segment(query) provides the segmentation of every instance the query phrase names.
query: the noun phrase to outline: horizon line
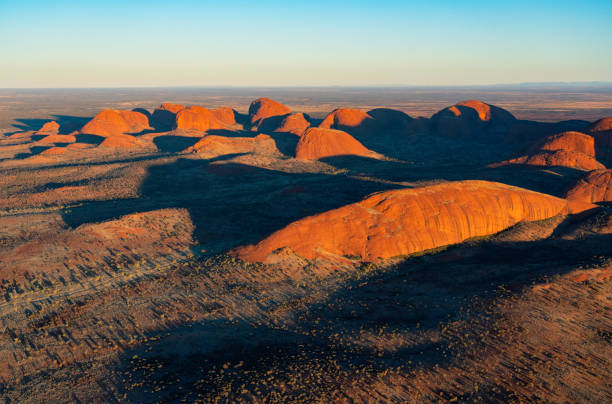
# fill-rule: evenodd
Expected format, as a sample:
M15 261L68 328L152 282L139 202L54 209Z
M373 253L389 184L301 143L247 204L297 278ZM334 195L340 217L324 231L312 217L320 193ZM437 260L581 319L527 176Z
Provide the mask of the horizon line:
M304 89L359 88L475 88L498 87L554 86L562 87L567 86L612 86L612 81L553 81L549 82L525 82L503 83L479 84L397 84L359 85L360 84L347 85L125 85L103 86L76 86L42 87L0 87L0 90L66 90L89 89L194 89L198 88L207 89L288 89L294 88Z

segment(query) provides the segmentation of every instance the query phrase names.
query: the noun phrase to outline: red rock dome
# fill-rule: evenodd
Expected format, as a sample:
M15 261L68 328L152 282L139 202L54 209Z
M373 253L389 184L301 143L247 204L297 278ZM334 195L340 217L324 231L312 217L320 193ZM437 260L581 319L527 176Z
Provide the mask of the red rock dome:
M352 256L367 261L401 256L461 242L470 238L494 234L523 221L534 221L546 219L566 212L566 200L503 184L484 181L459 181L418 188L389 191L376 194L356 203L299 220L276 232L257 244L236 249L232 253L247 261L266 262L273 253L287 249L306 259L347 257Z
M123 110L115 110L109 109L100 112L90 121L81 128L80 132L84 134L91 134L105 137L113 135L128 133L137 133L150 128L147 116L139 112Z
M376 158L381 156L366 148L357 140L347 133L339 130L319 128L308 128L300 138L296 148L296 158L304 160L316 160L328 157L347 155L355 155Z

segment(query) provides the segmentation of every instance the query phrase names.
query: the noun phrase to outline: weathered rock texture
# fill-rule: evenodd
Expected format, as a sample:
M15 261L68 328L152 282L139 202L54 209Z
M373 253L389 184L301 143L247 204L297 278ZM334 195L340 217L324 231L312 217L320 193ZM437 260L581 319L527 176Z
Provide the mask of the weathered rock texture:
M316 128L310 128L306 130L299 140L296 149L296 158L304 160L316 160L329 157L348 155L355 155L376 158L380 158L380 155L368 149L349 134L343 131L331 129L325 129L318 127Z
M358 109L344 108L338 108L327 115L319 125L320 128L333 129L341 130L355 134L365 134L375 129L375 120L366 112Z
M107 137L113 135L119 135L125 133L139 133L146 129L150 129L149 124L149 120L146 115L140 113L135 111L127 111L112 109L106 109L101 111L90 121L81 128L81 132L90 135L95 135Z
M567 193L567 200L578 201L591 203L606 202L612 202L612 169L604 169L590 172L578 181Z
M553 135L548 137L531 148L527 155L492 165L492 167L511 164L521 164L537 166L560 166L574 168L582 170L591 170L605 168L595 157L595 146L593 137L580 132L571 131Z
M595 146L593 137L583 133L574 131L568 131L550 136L545 139L539 144L534 147L534 150L546 150L551 151L562 150L579 152L587 155L593 157L595 156Z
M288 249L306 259L322 258L357 257L365 261L371 261L406 255L461 242L470 238L494 234L523 221L534 221L546 219L565 212L567 202L563 199L498 183L483 181L459 181L418 188L388 191L373 195L360 202L299 220L276 232L256 245L235 249L232 253L247 261L266 262L273 252Z
M60 125L55 121L49 121L51 122L46 122L36 133L41 135L48 134L57 134L60 128Z
M263 120L273 117L283 116L291 113L291 111L288 107L269 98L260 98L253 101L250 105L248 113L249 117L249 123L251 127L256 127L261 124Z
M162 103L159 107L155 109L152 115L151 120L151 124L155 129L160 130L168 130L172 129L175 124L176 118L176 114L182 110L186 107L180 104L168 103Z
M141 147L151 146L151 144L137 137L125 134L120 134L116 135L108 136L98 147L106 147L126 149L143 148Z
M310 127L310 118L306 114L302 113L295 113L283 117L280 121L278 125L271 130L277 132L281 132L292 133L297 135L301 135L304 131Z
M609 118L604 118L597 121L590 126L588 131L593 135L595 139L596 147L607 148L612 148L612 118L608 117Z
M108 136L128 133L138 133L150 128L147 116L139 112L123 110L114 110L110 109L101 111L89 122L81 128L81 133L101 136L106 137Z
M39 143L47 144L54 143L71 143L76 142L76 137L73 135L68 135L50 134L39 140L36 142Z
M187 150L195 152L207 157L213 157L221 155L252 153L270 154L278 152L275 141L269 136L264 134L260 134L252 138L246 137L228 137L213 135L209 135L203 138Z
M431 119L431 127L433 132L439 135L444 136L477 140L492 140L496 141L501 140L508 131L511 125L515 123L516 119L511 113L501 108L481 102L477 100L467 100L446 108L433 115Z
M236 122L236 112L234 109L227 107L222 107L211 110L213 114L219 121L228 126L234 125Z
M175 129L206 131L213 129L222 129L227 127L227 125L217 118L216 114L212 111L203 107L197 106L192 106L179 111L176 115Z

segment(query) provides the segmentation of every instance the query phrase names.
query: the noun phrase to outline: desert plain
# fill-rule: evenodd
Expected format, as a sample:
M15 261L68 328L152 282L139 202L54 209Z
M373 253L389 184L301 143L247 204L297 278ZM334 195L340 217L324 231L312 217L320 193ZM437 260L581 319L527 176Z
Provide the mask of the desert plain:
M464 88L201 88L0 90L0 397L6 402L504 402L612 402L612 88L604 86L568 87L550 85Z

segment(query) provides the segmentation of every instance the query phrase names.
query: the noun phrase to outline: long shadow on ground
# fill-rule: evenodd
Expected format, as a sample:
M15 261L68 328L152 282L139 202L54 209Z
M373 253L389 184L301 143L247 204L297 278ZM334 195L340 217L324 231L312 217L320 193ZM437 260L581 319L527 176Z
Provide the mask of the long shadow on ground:
M391 184L348 177L344 175L312 174L294 174L242 164L223 162L236 156L226 155L211 160L193 159L179 159L174 162L150 167L147 176L140 189L140 197L136 199L90 202L63 213L64 221L69 225L75 227L84 223L104 221L128 214L166 208L184 208L188 210L195 227L194 237L202 244L229 248L239 245L258 241L273 232L300 218L318 213L358 201L371 193L399 187Z
M298 321L271 327L243 320L237 322L217 320L184 325L152 332L151 336L163 336L147 353L142 347L125 353L118 370L131 376L131 382L143 382L144 386L128 391L130 398L137 401L155 399L175 400L200 396L206 400L225 395L230 401L257 395L264 400L288 400L300 394L303 400L342 398L341 391L352 381L361 379L363 386L386 370L399 368L405 371L443 367L455 361L457 351L450 344L452 340L444 337L427 339L428 335L437 334L444 324L482 319L489 301L500 294L515 293L536 281L562 274L577 267L601 264L602 254L609 258L612 235L598 235L579 240L544 240L535 242L505 243L482 242L473 256L444 263L440 254L409 259L391 269L370 273L341 285L326 301L309 305L304 309L294 308L292 315ZM422 341L408 337L404 344L378 345L362 335L369 335L380 342L404 335L425 336ZM164 386L158 392L152 393L154 386ZM243 301L245 305L253 304L250 298Z

